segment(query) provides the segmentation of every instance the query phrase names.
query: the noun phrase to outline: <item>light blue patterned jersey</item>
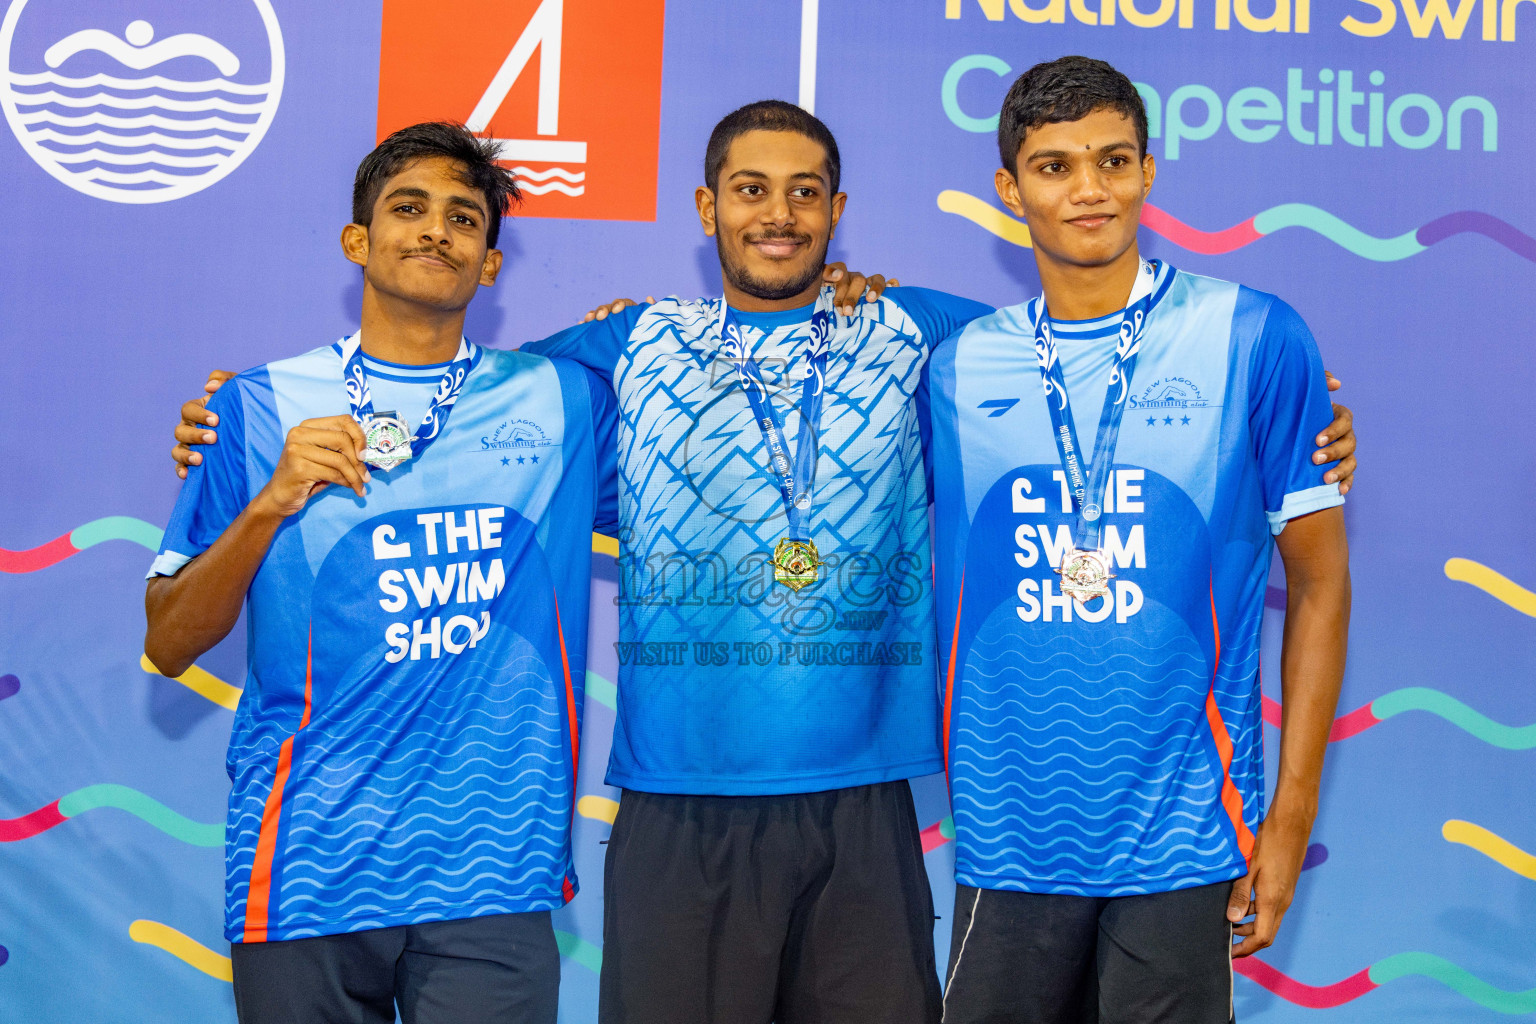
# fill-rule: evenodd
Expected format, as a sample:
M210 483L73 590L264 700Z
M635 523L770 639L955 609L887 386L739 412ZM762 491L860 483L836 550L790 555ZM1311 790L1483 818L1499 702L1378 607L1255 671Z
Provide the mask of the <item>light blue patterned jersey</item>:
M231 790L227 831L226 935L232 941L281 940L406 924L558 907L576 891L568 838L583 689L592 528L613 523L612 446L617 414L606 386L574 363L482 349L444 430L421 456L373 477L365 499L333 485L282 524L248 592L248 678L234 719L228 756ZM348 412L339 348L335 344L240 374L209 402L220 417L220 440L188 474L151 574L171 574L212 544L270 477L289 430L304 419ZM407 367L366 359L375 405L418 424L445 367Z
M1111 597L1078 606L1062 595L1055 569L1071 543L1073 515L1037 365L1029 305L1010 307L976 321L939 347L930 365L940 649L946 677L945 729L960 882L983 888L1106 896L1165 891L1242 876L1262 811L1263 783L1259 640L1273 539L1289 519L1343 502L1311 459L1314 437L1332 419L1322 367L1312 338L1297 313L1272 296L1160 265L1101 520L1114 578ZM1100 320L1052 323L1079 437L1091 444L1104 400L1121 317L1118 313Z
M667 300L563 332L532 348L581 361L612 381L620 405L620 570L619 711L608 782L650 792L736 795L810 792L912 777L940 770L927 494L916 393L930 344L991 307L920 289L899 289L852 317L834 317L809 531L826 563L819 583L797 593L774 581L769 555L786 532L784 508L763 439L731 362L718 354L720 300ZM792 444L798 436L811 305L785 312L736 314Z

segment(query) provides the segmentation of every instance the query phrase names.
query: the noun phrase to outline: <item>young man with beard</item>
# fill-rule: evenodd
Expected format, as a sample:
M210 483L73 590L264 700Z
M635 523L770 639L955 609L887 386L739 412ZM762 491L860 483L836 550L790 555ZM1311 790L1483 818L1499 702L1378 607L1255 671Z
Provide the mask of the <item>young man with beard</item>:
M957 901L945 1004L945 1022L1225 1024L1232 1016L1231 960L1270 945L1293 894L1317 808L1322 764L1344 667L1351 590L1340 488L1314 460L1313 439L1330 418L1318 349L1301 318L1277 297L1143 260L1137 248L1138 216L1155 177L1142 101L1129 79L1101 61L1072 56L1031 68L1010 89L999 120L999 197L1029 224L1044 296L977 320L938 348L930 364L938 600L947 689L944 725L956 836ZM1278 787L1265 813L1258 654L1267 578L1275 546L1285 565L1287 599L1281 669L1284 704ZM986 398L1018 398L1005 416L987 417Z
M226 917L241 1024L317 1021L435 1022L496 1021L554 1024L560 967L550 914L576 890L569 835L582 703L592 528L614 522L614 402L608 387L574 362L481 348L461 336L468 302L500 272L499 221L518 191L491 144L452 124L419 124L389 136L359 165L342 252L363 269L361 331L337 342L239 374L211 400L224 436L188 474L147 583L146 655L166 675L177 676L228 633L247 604L249 673L230 737ZM530 462L512 471L479 443L512 416L521 421Z
M626 790L608 850L601 1018L604 1022L936 1021L940 1002L931 941L932 909L907 779L941 768L922 431L915 395L930 345L990 307L921 289L900 288L844 317L819 281L828 245L844 206L837 143L819 120L789 104L768 100L731 113L712 132L696 197L702 229L718 241L725 298L607 306L597 319L525 348L580 360L611 382L620 402L621 555L619 716L608 780ZM177 436L194 442L202 427L188 427Z

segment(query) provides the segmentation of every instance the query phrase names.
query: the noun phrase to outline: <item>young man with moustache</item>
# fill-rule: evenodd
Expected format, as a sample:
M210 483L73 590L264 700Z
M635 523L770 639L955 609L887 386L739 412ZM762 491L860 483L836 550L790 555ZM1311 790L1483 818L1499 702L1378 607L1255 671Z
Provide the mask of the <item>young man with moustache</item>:
M608 851L601 1017L604 1021L905 1021L938 1019L938 993L931 945L932 908L906 779L939 769L926 489L920 460L923 423L913 396L931 343L991 308L920 289L900 289L846 317L819 283L826 250L843 207L836 142L818 120L790 105L770 100L732 113L716 127L706 151L705 184L696 193L702 228L718 242L726 298L653 303L609 313L528 349L571 356L611 380L621 407L620 709L608 781L626 789Z
M189 473L148 580L146 654L162 673L176 677L230 631L244 603L249 608L249 672L229 743L226 937L231 940L236 1008L242 1024L341 1021L455 1024L468 1020L554 1024L560 964L549 913L575 895L569 836L583 691L592 528L613 524L615 407L608 387L571 361L481 348L461 336L468 302L499 273L499 220L518 191L491 144L452 124L419 124L390 135L359 166L342 251L364 270L360 333L239 375L211 399L223 437ZM486 435L515 438L520 466L481 445Z
M938 348L930 363L940 654L946 669L944 727L956 836L957 901L944 1011L945 1022L1220 1024L1232 1018L1232 959L1269 946L1293 895L1318 803L1321 770L1345 661L1350 589L1341 489L1313 459L1313 439L1330 417L1318 351L1302 319L1277 297L1142 259L1135 239L1140 211L1155 177L1142 101L1128 78L1101 61L1069 57L1031 68L1014 83L1000 113L998 195L1030 228L1044 296L976 320ZM1265 813L1258 654L1266 581L1276 546L1287 576L1279 782ZM1005 416L987 417L986 398L1017 398Z

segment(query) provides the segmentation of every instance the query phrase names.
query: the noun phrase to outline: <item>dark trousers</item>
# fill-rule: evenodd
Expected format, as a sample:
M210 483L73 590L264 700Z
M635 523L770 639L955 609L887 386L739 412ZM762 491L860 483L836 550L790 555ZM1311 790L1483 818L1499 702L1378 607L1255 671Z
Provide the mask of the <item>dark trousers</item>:
M397 1009L404 1024L555 1024L560 972L559 956L548 911L497 915L283 941L232 945L235 1003L240 1024L394 1024Z
M749 797L705 797L625 792L612 831L605 870L605 917L599 1024L930 1024L939 1020L939 989L932 942L933 909L910 788L902 781L804 795Z
M1232 1019L1231 929L1225 915L1231 882L1169 892L1105 898L1015 892L957 886L954 928L944 1002L944 1024L1228 1024Z

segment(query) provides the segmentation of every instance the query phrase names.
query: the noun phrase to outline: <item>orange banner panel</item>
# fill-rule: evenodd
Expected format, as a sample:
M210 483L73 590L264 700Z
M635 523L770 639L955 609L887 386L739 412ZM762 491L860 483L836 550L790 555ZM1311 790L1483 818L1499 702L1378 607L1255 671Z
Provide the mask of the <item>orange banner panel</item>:
M655 220L664 10L664 0L383 0L378 139L408 124L429 120L454 120L503 141L504 162L515 170L526 197L518 216L644 221Z

